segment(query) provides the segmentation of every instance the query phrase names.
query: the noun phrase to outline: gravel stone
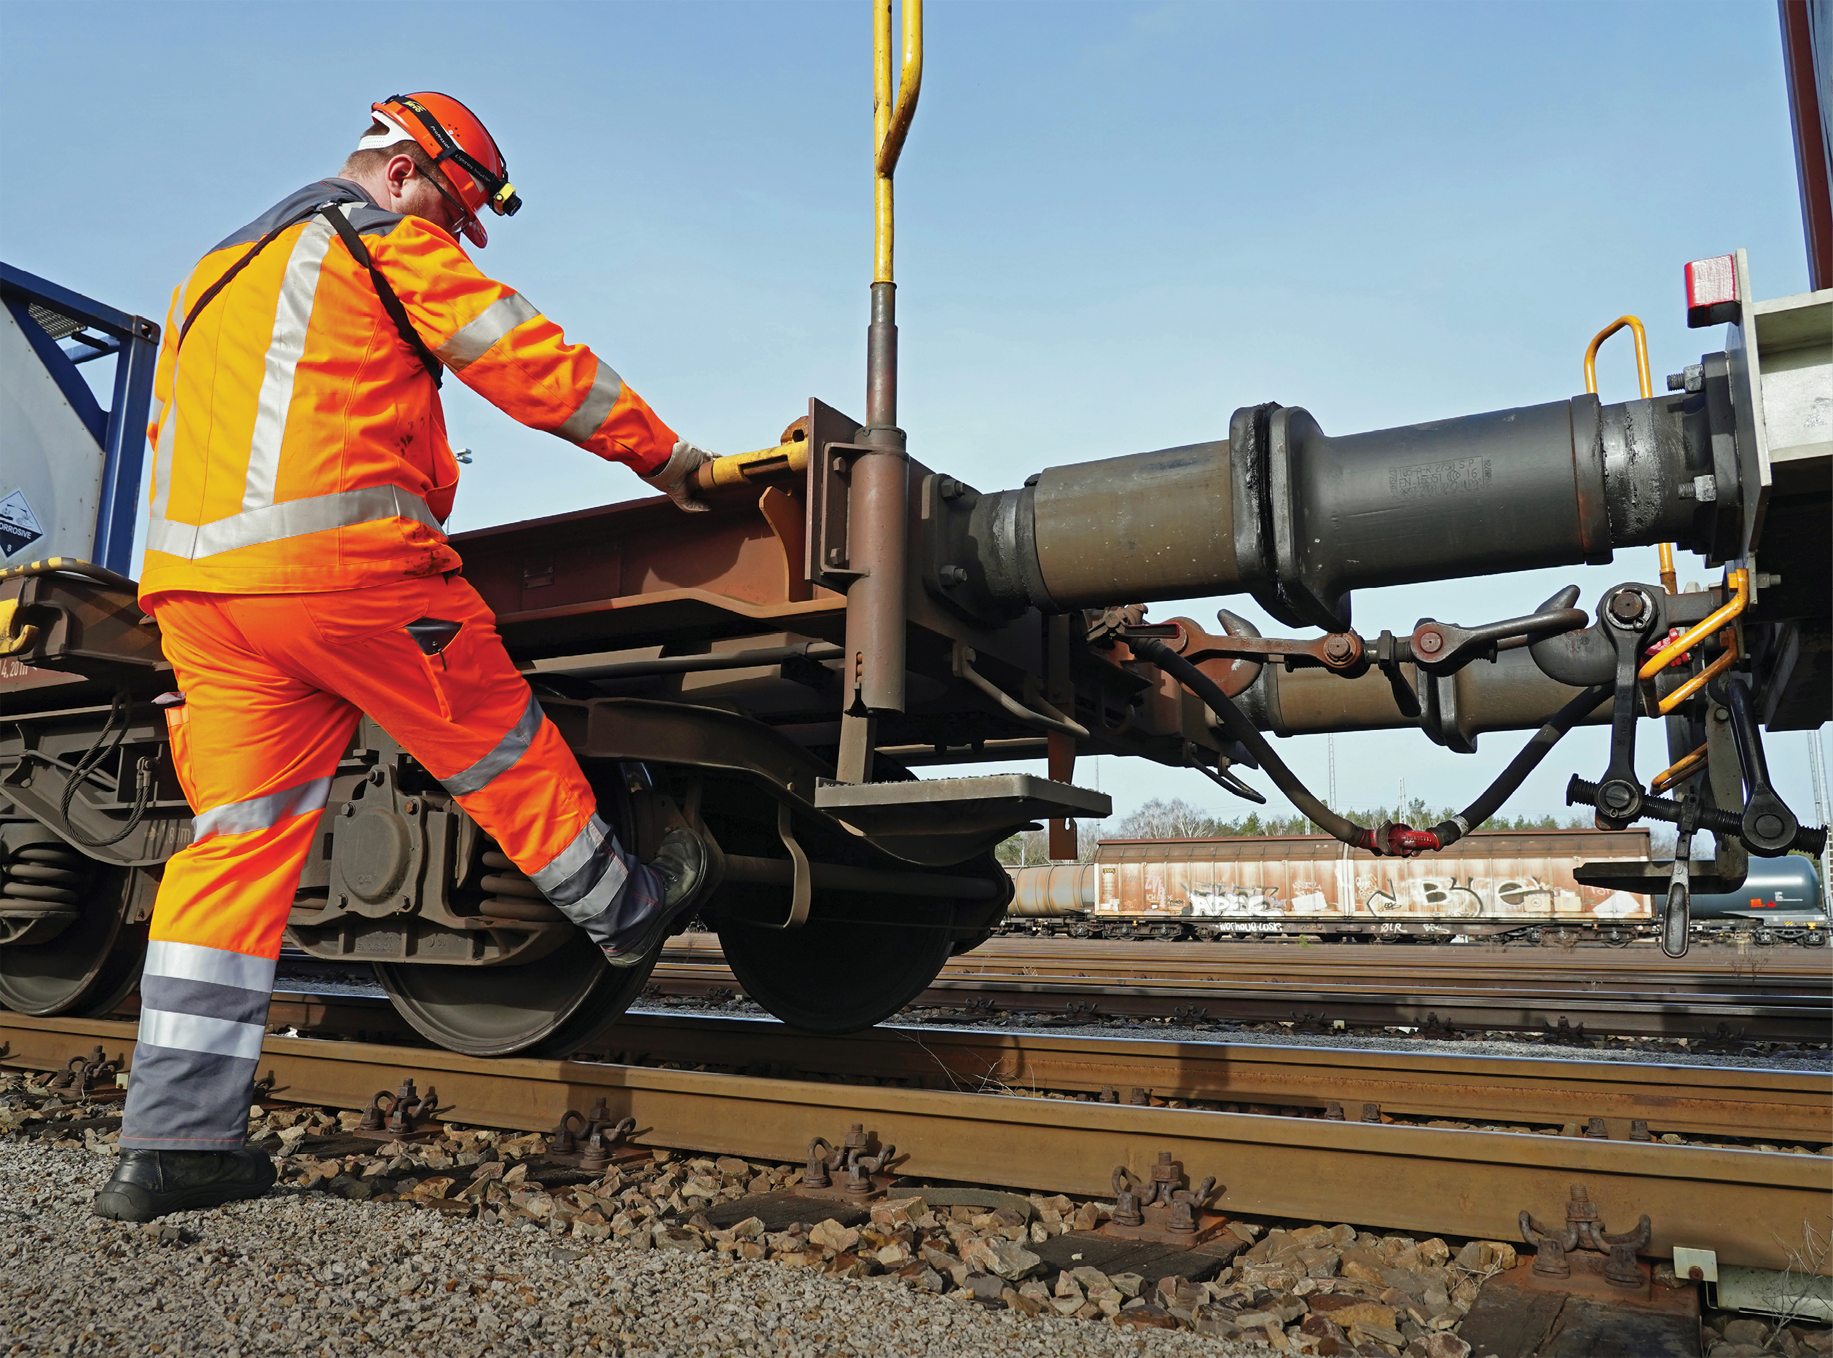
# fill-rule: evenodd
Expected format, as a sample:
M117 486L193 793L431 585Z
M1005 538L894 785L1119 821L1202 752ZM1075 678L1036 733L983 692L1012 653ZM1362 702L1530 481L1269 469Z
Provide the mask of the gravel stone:
M111 1170L112 1159L77 1145L0 1139L0 1254L0 1336L9 1354L157 1354L204 1358L464 1358L519 1354L834 1358L888 1354L965 1358L1265 1354L1265 1347L1168 1330L1122 1329L1057 1316L958 1303L888 1278L852 1280L709 1252L645 1251L615 1243L554 1245L545 1226L460 1218L398 1202L353 1202L283 1183L264 1198L204 1213L177 1213L146 1229L90 1216L89 1199Z

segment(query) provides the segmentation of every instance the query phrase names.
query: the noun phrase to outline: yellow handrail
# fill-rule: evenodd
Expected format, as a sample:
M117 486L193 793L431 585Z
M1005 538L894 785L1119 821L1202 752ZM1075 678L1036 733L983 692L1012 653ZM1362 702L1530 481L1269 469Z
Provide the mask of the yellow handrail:
M891 9L893 0L874 0L875 282L893 282L894 222L892 178L915 111L921 85L923 58L922 0L902 0L902 26L903 48L901 75L894 87Z
M1650 786L1651 793L1660 793L1688 778L1706 762L1708 745L1702 744L1655 777Z
M1657 703L1659 715L1665 716L1678 707L1732 665L1738 657L1738 650L1735 630L1728 630L1725 634L1725 651L1699 674L1692 677Z
M1749 587L1747 571L1741 568L1728 571L1728 582L1735 592L1734 598L1665 646L1638 670L1638 679L1645 681L1650 680L1676 658L1741 614L1749 602Z
M1584 362L1586 391L1596 396L1598 390L1595 369L1596 355L1602 343L1611 336L1626 327L1632 330L1642 399L1650 399L1653 394L1645 328L1640 319L1632 315L1624 315L1611 322L1592 339L1586 351Z
M1586 389L1589 394L1596 395L1598 390L1595 368L1596 355L1602 343L1619 330L1629 327L1633 337L1641 396L1645 400L1653 397L1653 390L1645 328L1638 317L1624 314L1594 336L1586 351L1584 362ZM1664 590L1671 595L1677 592L1677 578L1674 561L1674 548L1672 543L1662 543L1658 545L1659 573Z

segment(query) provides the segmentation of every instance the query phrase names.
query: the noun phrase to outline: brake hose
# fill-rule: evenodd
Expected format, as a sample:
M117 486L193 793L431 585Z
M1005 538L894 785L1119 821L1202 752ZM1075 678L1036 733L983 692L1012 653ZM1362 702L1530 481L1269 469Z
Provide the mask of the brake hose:
M88 751L79 759L66 783L60 804L60 814L69 835L81 844L91 848L107 847L124 839L139 827L151 798L153 760L143 756L136 761L136 796L128 819L118 832L106 839L93 838L87 831L70 821L69 813L79 785L89 780L92 771L120 747L131 726L132 699L124 688L117 692L104 727ZM114 737L112 744L107 741L112 733Z
M1389 823L1373 828L1361 826L1326 807L1294 774L1235 702L1194 664L1175 653L1160 638L1126 638L1135 656L1157 666L1193 693L1216 713L1228 735L1245 745L1279 788L1301 813L1338 840L1379 855L1409 856L1446 847L1483 823L1514 792L1560 738L1613 692L1612 684L1590 686L1571 700L1541 727L1494 782L1459 815L1426 831Z

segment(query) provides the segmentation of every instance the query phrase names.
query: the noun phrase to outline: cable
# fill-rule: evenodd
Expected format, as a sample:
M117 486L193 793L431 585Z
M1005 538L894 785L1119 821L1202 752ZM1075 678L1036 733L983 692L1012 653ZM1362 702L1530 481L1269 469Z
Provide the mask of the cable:
M1156 638L1127 638L1134 655L1159 667L1204 701L1218 716L1228 734L1245 745L1295 807L1326 832L1348 845L1382 855L1404 856L1444 848L1480 825L1515 791L1557 741L1614 690L1610 684L1588 688L1560 709L1528 742L1498 778L1459 816L1423 832L1389 822L1374 828L1361 826L1326 807L1290 770L1250 720L1222 690L1199 669Z
M96 839L69 820L69 811L78 786L87 780L92 770L119 748L130 726L131 700L126 690L119 690L115 697L105 726L90 749L79 760L66 784L60 803L60 814L71 837L87 847L96 848L109 846L125 838L138 828L151 797L153 760L143 756L136 763L136 798L128 820L117 833L107 839ZM111 731L115 734L112 744L107 743ZM117 718L121 719L120 730L115 730Z
M1498 778L1453 821L1442 822L1431 831L1440 839L1439 847L1446 847L1487 820L1520 785L1551 749L1574 725L1613 693L1613 684L1599 684L1586 689L1566 704L1535 733Z

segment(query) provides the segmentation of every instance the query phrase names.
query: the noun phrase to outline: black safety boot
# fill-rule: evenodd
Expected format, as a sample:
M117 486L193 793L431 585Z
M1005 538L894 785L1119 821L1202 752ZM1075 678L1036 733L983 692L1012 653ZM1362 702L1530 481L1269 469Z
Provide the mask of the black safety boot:
M114 1174L94 1198L92 1208L99 1217L142 1223L173 1212L214 1208L228 1202L262 1196L277 1178L270 1156L258 1150L243 1148L229 1151L185 1151L132 1149L121 1151Z
M693 907L707 870L707 850L700 837L684 825L676 825L665 834L655 858L644 866L654 875L654 889L660 899L609 942L600 945L608 963L616 968L636 965L662 944L676 922ZM633 874L629 889L634 893L644 886L639 874Z

